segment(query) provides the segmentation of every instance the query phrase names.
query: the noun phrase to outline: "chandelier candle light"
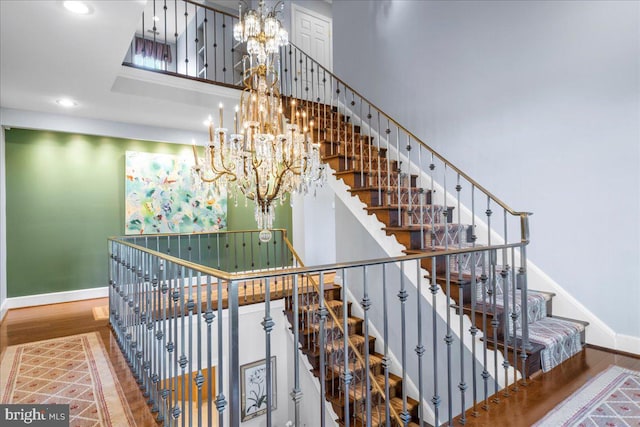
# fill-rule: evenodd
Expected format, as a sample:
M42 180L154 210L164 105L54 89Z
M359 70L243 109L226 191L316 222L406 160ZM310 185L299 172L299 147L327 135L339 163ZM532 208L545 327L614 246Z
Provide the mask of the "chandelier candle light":
M270 11L265 12L264 0L260 0L258 10L249 10L243 16L241 8L239 21L234 28L234 36L237 41L246 43L247 54L244 58L243 82L245 86L234 115L234 131L231 135L223 125L223 104L219 105L219 127L215 128L211 116L207 122L209 132L209 140L205 147L204 162L200 163L195 141L193 147L195 162L193 170L202 182L211 183L218 189L226 185L229 190L238 189L248 199L254 201L257 226L261 229L260 238L263 242L269 241L275 215L274 205L279 201L283 205L287 193L307 194L309 190L323 184L325 180L324 166L320 160L320 150L318 142L313 140L313 121L306 112L298 109L295 99L290 101L290 121L286 120L279 88L279 49L288 44L288 34L276 17L277 9L284 5L280 1Z

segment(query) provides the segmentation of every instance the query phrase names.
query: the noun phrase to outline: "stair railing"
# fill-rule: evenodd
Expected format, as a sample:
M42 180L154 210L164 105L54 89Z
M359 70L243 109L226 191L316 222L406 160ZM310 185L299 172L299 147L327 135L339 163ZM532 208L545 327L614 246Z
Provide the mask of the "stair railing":
M382 389L369 369L368 358L368 334L365 332L365 339L364 348L367 349L366 354L363 356L358 348L349 337L347 321L347 317L346 298L343 298L343 303L342 324L338 316L332 308L323 304L324 300L324 286L323 273L321 272L319 276L319 284L312 275L307 275L307 281L311 284L314 291L319 295L320 305L320 333L323 334L324 328L324 320L327 314L330 316L333 322L338 328L344 339L343 348L347 348L352 351L359 366L365 371L369 381L364 384L374 389L378 396L389 396L387 380L387 390ZM344 360L344 371L340 374L346 379L344 382L344 392L346 419L350 418L349 409L349 386L352 376L349 370L349 362L348 351L344 350L345 355ZM402 416L385 399L385 408L387 424L393 419L399 425L405 425ZM286 240L287 247L293 256L298 266L304 267L304 263L288 240ZM322 397L326 394L325 389L324 369L320 370L320 384ZM371 418L371 400L368 398L367 409L368 420ZM320 354L321 360L324 359L324 345L320 345ZM299 342L298 330L294 330L294 342ZM297 415L295 426L299 425L299 418ZM367 327L367 319L364 318L365 328ZM321 366L325 365L321 362Z
M314 140L325 143L324 155L335 169L336 175L351 187L352 194L362 194L368 191L373 214L384 211L389 217L385 231L396 235L400 243L405 245L409 254L491 246L497 244L515 244L510 251L502 250L500 260L494 254L487 259L473 255L444 255L426 267L432 283L445 264L452 267L439 282L447 298L447 307L452 306L451 279L470 282L472 290L470 316L482 315L482 330L493 327L494 356L496 356L499 331L495 316L488 325L487 311L498 313L500 304L511 322L503 322L504 374L506 379L510 368L508 346L515 347L512 364L525 366L531 345L529 341L528 320L526 245L529 241L529 213L514 210L341 79L296 46L291 43L280 51L281 92L286 103L295 98L297 107L303 109L319 123L315 128ZM476 353L476 341L472 342L473 355L483 360L483 377L489 377L487 340L483 341L481 353ZM448 311L446 340L448 345L453 333L464 336L463 321L459 322L459 330L454 332ZM497 380L498 358L494 357L494 401L500 387ZM465 303L464 294L461 290L457 299L461 310ZM490 394L486 383L484 393L485 408ZM470 330L474 337L481 331L474 324ZM438 283L433 283L430 292L437 292ZM465 406L464 390L461 391L461 405ZM474 408L478 401L474 391ZM482 289L476 297L475 288ZM512 382L517 389L515 375ZM517 303L522 308L516 313ZM449 402L453 395L449 389Z
M274 265L266 247L260 264L254 257L253 269L231 273L206 266L208 259L223 266L215 251L217 245L233 259L227 265L234 267L240 252L223 242L232 242L235 234L237 243L258 246L256 233L214 233L114 238L109 240L110 265L109 270L110 321L119 344L157 420L166 426L210 425L216 415L219 425L237 426L246 412L241 393L241 363L250 362L242 352L254 347L256 353L252 358L267 360L278 353L280 375L293 379L292 397L297 426L303 403L307 410L320 407L320 425L330 425L333 421L324 415L326 389L319 394L319 402L306 400L300 382L300 355L296 344L300 339L297 315L301 280L313 282L303 293L318 295L318 311L324 311L330 329L341 325L343 331L337 341L326 343L337 352L342 351L344 368L338 372L346 386L341 405L344 425L361 425L362 421L377 418L382 424L399 425L431 423L440 426L439 409L441 393L437 383L443 368L448 372L445 386L448 390L454 388L452 360L437 361L443 349L437 347L436 336L443 337L441 326L429 331L423 324L429 321L421 316L428 313L424 295L411 291L407 285L413 264L420 283L421 263L426 259L510 251L523 245L519 243L486 247L453 249L437 254L423 254L345 263L309 268L299 266L284 233L278 238L280 265ZM358 365L367 368L367 358L347 356L358 353L358 345L349 339L347 293L363 290L363 301L381 305L385 323L383 364L385 388L368 372L362 376L354 401L359 405L351 407L347 386ZM274 307L292 307L294 335L293 367L287 362L289 351L271 343L272 339L282 340L284 318ZM340 317L325 300L324 278L336 271L342 279L343 310ZM256 313L261 316L240 317L243 283L258 283L263 297L249 302L263 302ZM395 353L401 361L397 372L401 377L401 390L395 389L396 406L391 406L390 381L391 349L401 339ZM268 409L276 385L271 383L271 366L266 364L261 383ZM426 356L425 344L432 335L434 340L434 366L429 371L423 360ZM283 425L285 413L266 410L267 425ZM430 414L423 402L427 390L433 390L434 414ZM417 391L410 390L409 375L417 367L419 373ZM465 407L453 410L451 396L445 396L449 420ZM321 323L319 337L319 360L324 360L324 335ZM475 359L459 355L461 366L477 365ZM393 288L399 290L395 305L386 294ZM470 386L473 391L487 382L483 379L479 385L473 375ZM365 313L364 346L370 339ZM423 376L436 382L432 388L423 384ZM277 306L277 299L290 298L290 302ZM264 346L258 338L260 326L264 336ZM386 403L382 409L378 398L382 396ZM465 379L463 374L455 371L455 377ZM415 356L409 351L415 343ZM326 371L321 365L319 375Z
M239 423L240 401L234 393L227 402L225 388L237 392L239 385L239 375L225 376L225 364L238 361L238 348L224 344L223 312L230 311L231 327L237 331L237 315L239 305L264 302L270 299L271 283L258 275L272 271L280 271L292 265L293 259L285 243L287 230L274 230L272 241L267 245L259 241L259 230L212 233L137 235L109 239L109 294L110 322L118 342L157 421L164 426L211 424L216 407L219 425L223 425L227 415L232 424ZM288 291L287 280L276 281L273 294L282 298ZM254 276L236 281L238 272L255 272Z

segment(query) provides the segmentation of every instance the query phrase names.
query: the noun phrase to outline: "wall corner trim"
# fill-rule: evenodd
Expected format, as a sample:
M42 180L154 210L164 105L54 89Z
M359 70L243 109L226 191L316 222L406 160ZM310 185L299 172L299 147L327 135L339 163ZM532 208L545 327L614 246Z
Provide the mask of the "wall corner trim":
M4 301L3 301L1 306L0 307L0 323L4 321L5 316L8 310L7 305L8 305L6 300Z

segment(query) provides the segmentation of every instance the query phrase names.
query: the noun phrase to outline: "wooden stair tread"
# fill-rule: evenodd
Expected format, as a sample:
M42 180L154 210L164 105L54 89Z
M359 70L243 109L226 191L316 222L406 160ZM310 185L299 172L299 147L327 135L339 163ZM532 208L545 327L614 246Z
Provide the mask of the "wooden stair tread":
M332 309L336 308L344 306L343 305L343 301L341 300L326 300L325 298L324 304L326 308L330 308ZM320 303L317 303L308 305L300 307L299 306L299 310L303 312L310 311L318 311L320 307ZM346 304L351 305L350 301Z
M420 232L421 230L425 230L434 228L438 229L459 227L466 230L469 226L465 224L447 223L437 223L435 224L412 225L410 226L391 226L383 227L383 230L391 232ZM452 245L448 248L450 250L455 249L459 249L456 244ZM463 244L462 249L466 248ZM418 254L422 251L418 250ZM440 247L444 250L444 247ZM375 209L373 208L367 208L370 209Z
M369 211L373 211L396 210L405 211L409 209L431 209L432 204L426 204L422 205L412 204L411 205L407 204L389 204L382 206L376 206L366 207L365 210ZM439 209L444 206L435 204L433 206ZM449 207L446 209L450 210L454 209L454 207ZM420 228L420 224L414 227ZM425 224L426 227L429 224ZM392 228L391 226L387 228Z
M332 352L343 348L343 340L336 340L325 344L325 350ZM360 335L349 335L349 339L352 344L357 347L363 346L365 342L365 337ZM369 343L375 342L375 337L369 335Z
M354 193L370 191L380 192L386 194L390 188L392 193L398 193L397 186L385 186L381 187L377 186L363 186L365 187L352 188L348 189L349 192ZM409 191L409 189L414 193L419 193L419 187L400 187L400 192L405 192L405 193ZM430 192L430 190L425 189L424 193Z
M319 323L315 323L305 328L300 331L301 334L308 334L317 333L320 329ZM347 318L348 327L356 326L364 321L363 319L351 316ZM342 320L339 325L333 325L333 329L342 327L343 325ZM326 327L330 326L325 324L325 328Z
M374 352L369 354L369 366L375 368L381 366L384 356L380 354ZM344 364L340 364L336 367L332 366L328 367L328 371L331 375L331 377L338 377L343 373ZM352 372L362 369L357 361L350 360L348 364L350 372Z
M334 352L343 348L343 339L337 340L325 343L325 347L324 350L326 354L330 354ZM352 344L356 347L360 347L364 345L365 341L364 336L358 335L350 335L349 338ZM307 354L314 357L320 357L320 352L319 347L315 346L311 350L307 351ZM374 343L376 338L371 336L369 338L369 343L370 345ZM324 361L327 363L330 361L326 360Z
M487 347L492 350L496 347L501 351L505 349L504 340L498 340L497 346L491 337L484 336L480 339L487 342ZM535 342L530 342L530 348L525 349L525 353L529 356L533 354L539 353L544 347L543 345ZM517 348L519 353L522 349L522 340L519 338L515 338L515 343L507 343L506 348L510 350Z
M385 162L388 160L389 164L394 164L395 160L388 159L379 154L374 154L373 149L370 156L368 152L361 154L359 152L353 153L341 153L326 154L322 156L323 161L344 158L352 160L353 159L360 160L362 157L363 163L367 164L370 157L372 161L375 160L381 160Z
M389 388L390 390L395 388L400 385L401 385L402 381L402 378L390 372L389 375ZM385 387L385 375L383 374L379 374L374 377L379 386L383 391Z

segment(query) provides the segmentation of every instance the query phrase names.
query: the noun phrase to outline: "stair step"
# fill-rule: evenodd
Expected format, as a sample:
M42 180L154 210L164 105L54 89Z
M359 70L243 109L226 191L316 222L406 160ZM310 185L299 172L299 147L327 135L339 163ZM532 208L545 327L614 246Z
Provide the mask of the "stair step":
M333 353L343 349L343 340L336 340L325 344L325 351L329 353ZM365 337L360 335L350 335L349 339L353 345L357 348L363 353L365 341ZM376 338L372 336L368 336L369 344L369 351L374 353L374 347Z
M365 208L368 212L376 215L378 219L389 227L414 226L421 224L428 225L432 224L451 223L454 207L445 207L441 205L427 205L421 200L420 204L410 206L406 204L400 205L375 206Z
M511 366L513 366L514 361L514 357L517 358L518 369L525 378L529 378L541 369L541 352L545 347L541 344L530 341L530 347L524 350L526 355L527 355L525 367L523 371L521 355L522 349L522 340L519 338L512 340L505 346L504 340L498 340L497 345L492 336L485 335L481 340L486 342L488 350L492 350L496 349L504 354L506 351L506 356Z
M541 353L541 367L544 373L548 371L582 350L583 334L588 322L574 320L556 317L547 317L529 325L529 339L532 343L536 343L545 346Z
M355 317L348 317L347 322L348 334L351 335L360 334L362 330L363 319ZM320 323L315 323L300 331L300 334L305 335L318 334L320 330ZM335 324L335 322L328 322L325 325L325 330L330 328L336 330L341 330L343 325L342 320L339 324Z
M335 175L338 179L342 179L349 187L353 188L372 187L377 186L384 187L388 186L397 187L398 185L402 187L416 187L417 175L411 175L410 177L405 174L400 175L395 172L387 174L378 175L377 173L362 172L353 170L336 172Z
M401 396L402 390L402 378L392 373L389 373L389 396L392 397ZM375 376L375 380L380 388L380 389L385 390L385 378L384 374L380 374Z
M325 357L325 366L328 367L334 364L340 365L344 365L344 361L343 340L336 340L331 342L325 343L324 351ZM308 348L302 348L303 353L307 355L310 362L314 369L314 373L318 376L318 371L320 364L320 355L319 342ZM358 335L353 335L349 337L353 345L361 355L364 354L365 337ZM375 350L375 337L370 336L368 345L370 354L373 354ZM352 347L350 345L348 350L349 360L355 358ZM355 369L359 369L357 365L355 365Z
M398 187L370 187L352 188L348 190L351 194L359 197L361 201L369 207L385 206L390 205L397 205L399 199L401 205L408 206L410 197L413 206L418 206L422 203L429 205L432 203L431 191L427 190L423 190L424 198L422 201L420 189L417 187L408 188L406 187L398 189Z
M369 358L369 366L371 371L374 375L378 375L383 372L382 363L384 355L370 351ZM328 366L326 375L327 381L329 381L336 378L342 381L341 375L344 371L344 363L333 366ZM352 359L350 359L348 364L349 368L349 372L353 375L361 375L364 368L360 362Z
M525 377L529 377L541 370L545 373L582 350L585 328L588 322L556 317L547 317L529 325L529 338L530 348L524 350L527 356L525 369L523 373L519 362L518 367ZM518 335L508 343L506 349L510 363L514 361L514 348L516 348L519 355L522 350L522 337ZM485 340L489 349L497 348L501 351L505 350L504 341L499 339L497 346L492 337L486 336L482 339Z
M339 300L325 300L324 304L325 308L329 309L335 313L338 317L342 317L343 301ZM320 306L319 302L313 304L307 305L299 308L299 311L305 313L318 313ZM352 302L347 302L348 316L350 316Z
M333 123L330 122L323 126L319 127L319 141L336 144L341 144L348 143L350 148L352 144L363 144L370 145L374 138L367 135L361 134L358 126L352 129L351 123L346 123L343 122L338 125L338 121L334 119ZM345 151L340 151L343 155ZM332 152L335 152L335 146ZM348 152L351 152L351 147Z
M307 304L312 300L317 302L318 294L315 286L305 281L299 281L298 286L298 294L299 306ZM341 286L333 283L324 283L324 290L325 300L335 300L341 298ZM292 286L287 292L287 296L293 296Z
M392 163L387 163L384 158L377 157L373 157L370 163L369 158L363 158L362 161L357 157L361 156L345 156L341 154L337 154L335 155L323 156L321 160L328 164L332 169L339 172L351 169L365 170L369 171L369 163L377 173L378 169L382 173L386 174L387 170L392 171L396 171L397 169L396 165Z
M321 161L332 164L333 170L343 170L347 169L352 165L358 165L367 172L378 173L378 164L380 164L380 169L387 170L394 171L398 171L397 163L393 160L387 161L384 151L379 151L372 146L366 145L372 149L364 148L362 152L356 145L355 153L351 144L337 143L333 143L326 141L321 141ZM336 165L337 161L341 162ZM370 162L372 167L369 167Z
M472 227L468 225L452 223L453 224L428 224L421 226L387 227L382 228L390 235L394 234L399 243L410 249L430 248L433 244L434 247L442 247L447 241L449 249L454 249L458 248L459 243L469 243L472 238ZM424 246L420 243L424 242Z

